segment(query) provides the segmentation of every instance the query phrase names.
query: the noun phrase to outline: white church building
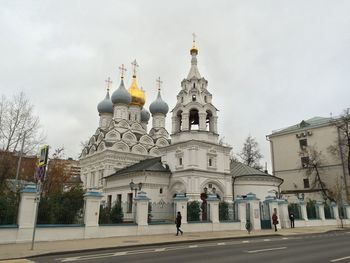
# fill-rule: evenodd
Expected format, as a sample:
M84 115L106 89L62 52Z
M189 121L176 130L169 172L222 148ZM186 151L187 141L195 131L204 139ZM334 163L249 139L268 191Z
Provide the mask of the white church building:
M133 74L130 87L126 90L124 82L123 66L119 88L112 93L111 98L108 90L105 99L100 102L97 107L100 117L99 126L87 145L83 150L80 160L82 179L85 189L101 189L105 204L110 205L117 201L130 204L127 210L131 210L131 204L140 187L153 202L170 203L178 193L185 194L189 200L205 201L208 192L216 195L221 201L232 202L235 196L254 193L261 201L279 191L278 187L284 180L235 162L231 162L230 157L231 147L219 143L218 122L218 110L214 105L213 95L208 89L208 82L199 72L197 65L198 50L194 41L190 50L191 64L187 77L182 80L176 100L176 104L169 113L168 105L161 96L160 79L158 83L159 87L157 98L150 104L149 111L143 107L145 103L145 95L143 90L138 87L136 70L137 64L133 62ZM171 132L167 131L165 125L167 114L171 114ZM150 117L152 117L151 126L148 132Z

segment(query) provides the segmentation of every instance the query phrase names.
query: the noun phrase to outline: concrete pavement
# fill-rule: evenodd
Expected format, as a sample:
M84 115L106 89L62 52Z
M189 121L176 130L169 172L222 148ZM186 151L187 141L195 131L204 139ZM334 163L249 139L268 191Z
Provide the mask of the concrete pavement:
M0 245L0 260L6 259L27 258L32 256L76 251L93 250L97 250L107 248L118 248L125 247L163 244L170 244L184 242L188 242L210 240L220 240L236 238L256 237L280 235L285 236L305 234L320 233L337 230L341 230L341 228L334 226L323 226L321 227L311 227L287 229L280 229L277 233L272 230L266 230L252 231L250 235L245 231L233 231L211 232L196 232L186 233L182 236L177 236L170 234L139 236L133 236L117 237L98 239L72 240L44 242L36 242L35 245L34 250L30 250L32 244L30 243L4 244ZM0 261L1 262L17 262L12 260L13 261Z

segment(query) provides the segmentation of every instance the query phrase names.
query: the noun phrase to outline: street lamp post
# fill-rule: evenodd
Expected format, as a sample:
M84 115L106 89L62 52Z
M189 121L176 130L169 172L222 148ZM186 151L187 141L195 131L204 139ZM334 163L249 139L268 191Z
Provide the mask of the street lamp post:
M132 180L129 184L131 191L134 191L135 192L134 196L136 197L137 196L137 192L138 190L141 191L143 185L142 182L141 182L137 184L135 184Z

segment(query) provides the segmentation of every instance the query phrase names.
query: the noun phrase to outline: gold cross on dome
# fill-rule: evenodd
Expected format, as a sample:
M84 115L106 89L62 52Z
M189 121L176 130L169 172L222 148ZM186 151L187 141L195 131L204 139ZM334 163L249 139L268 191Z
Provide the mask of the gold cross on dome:
M136 58L131 64L133 68L133 75L136 76L136 70L138 66L139 68L139 65L137 63Z
M124 64L123 64L119 67L121 78L123 79L124 78L124 74L127 70L124 66Z
M161 83L162 85L163 81L162 82L159 76L158 79L156 79L157 84L158 88L159 92L161 88Z
M107 85L107 90L109 91L110 90L110 86L113 82L111 80L109 76L107 80L105 80L105 81Z
M193 42L195 42L196 38L197 37L195 33L192 33L193 38Z

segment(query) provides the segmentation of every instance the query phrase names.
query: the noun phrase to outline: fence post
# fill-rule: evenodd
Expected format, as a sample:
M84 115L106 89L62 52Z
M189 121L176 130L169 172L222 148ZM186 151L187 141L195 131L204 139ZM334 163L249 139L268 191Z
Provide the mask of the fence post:
M250 221L252 225L252 229L256 230L260 230L261 229L260 210L260 204L259 200L254 193L248 193L247 196L246 200L250 205Z
M338 220L340 219L339 217L339 213L337 204L334 202L333 203L332 201L331 206L333 210L334 219Z
M308 221L308 219L306 205L305 201L300 200L299 203L301 210L301 214L302 218L304 221Z
M209 215L210 217L210 221L213 223L219 223L219 200L216 195L215 195L209 194L211 195L208 195L207 201L209 205L209 210L210 214Z
M350 219L350 205L348 204L344 204L345 215L346 219Z
M278 200L273 196L269 196L265 197L265 202L269 204L269 210L270 216L271 226L273 226L272 221L272 216L275 210L276 210L277 215L278 219L280 222L278 225L277 223L277 229L279 229L281 228L281 218L282 220L280 213L278 205Z
M19 205L18 218L17 223L18 221L18 234L17 241L27 241L31 240L34 226L36 211L37 207L36 203L37 199L37 189L35 185L27 185L21 192L21 197Z
M279 198L278 203L280 214L280 223L282 228L290 228L290 222L288 208L288 204L287 200L280 199Z
M151 200L147 197L146 192L142 191L137 194L137 195L134 199L134 200L136 204L136 222L138 226L147 226L148 224L148 208L149 200Z
M178 193L174 199L175 206L176 208L174 212L176 217L177 212L180 212L182 216L182 223L187 223L187 206L188 198L182 193Z
M241 230L245 230L246 228L246 202L241 196L237 196L235 200L234 199L234 203L237 203L238 217L239 220L241 224L240 228Z
M84 216L84 221L85 227L98 227L99 223L99 219L100 203L103 196L100 192L91 190L91 191L86 192L84 195L84 200L85 204L84 209L85 207Z
M325 214L324 203L320 201L318 201L319 202L316 202L317 207L318 205L318 212L320 220L324 221L325 219Z

